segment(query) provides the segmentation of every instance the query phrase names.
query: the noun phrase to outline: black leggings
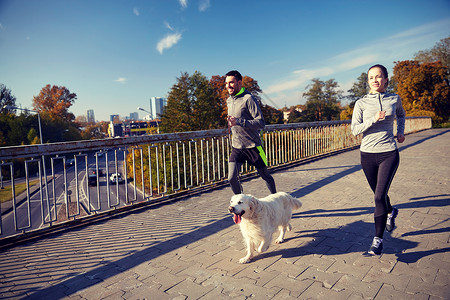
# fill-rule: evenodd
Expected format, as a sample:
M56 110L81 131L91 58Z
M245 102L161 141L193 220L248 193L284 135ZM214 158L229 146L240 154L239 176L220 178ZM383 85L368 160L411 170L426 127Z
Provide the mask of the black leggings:
M361 163L364 173L371 188L374 193L375 211L374 210L375 228L375 236L382 238L386 226L387 214L392 212L392 207L388 195L388 191L399 164L399 153L397 149L392 151L379 153L373 153L361 152Z
M241 165L241 163L231 162L229 162L229 175L228 179L231 187L234 194L239 194L243 193L242 187L239 181L239 172ZM257 172L266 183L267 186L271 194L276 193L276 189L275 182L273 178L266 167L262 167L264 168L257 168Z

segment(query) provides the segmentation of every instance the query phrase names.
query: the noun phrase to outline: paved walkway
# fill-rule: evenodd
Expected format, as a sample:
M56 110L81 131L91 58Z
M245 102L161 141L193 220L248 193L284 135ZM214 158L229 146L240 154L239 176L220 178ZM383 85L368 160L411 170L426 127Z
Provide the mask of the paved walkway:
M143 209L130 214L40 239L0 251L0 299L216 299L376 299L450 299L450 197L449 174L450 129L434 129L409 135L400 149L401 163L392 185L390 194L392 201L399 210L398 227L392 234L384 234L385 253L380 257L366 257L361 254L370 246L374 230L372 195L359 164L359 150L350 151L274 173L279 191L288 191L301 199L305 206L294 214L292 222L293 230L287 234L287 241L280 245L271 245L268 251L251 263L243 265L237 261L244 256L244 247L238 227L226 212L231 193L229 188L220 189L167 205ZM243 182L245 192L262 198L267 192L261 178Z

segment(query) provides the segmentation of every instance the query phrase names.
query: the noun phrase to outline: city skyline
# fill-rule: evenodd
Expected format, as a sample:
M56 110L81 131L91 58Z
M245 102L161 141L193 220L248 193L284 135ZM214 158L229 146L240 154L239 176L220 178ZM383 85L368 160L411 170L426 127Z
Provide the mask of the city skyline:
M312 79L317 78L324 81L333 78L345 93L369 66L378 63L385 64L391 76L395 61L410 60L419 51L429 49L442 39L450 36L450 1L436 0L431 3L419 0L403 0L373 3L353 0L333 1L235 1L199 0L136 1L131 3L126 1L68 1L46 0L28 2L5 0L0 2L0 64L5 72L0 72L0 81L16 96L18 106L32 108L32 100L46 84L64 86L78 97L69 111L77 116L84 115L88 109L94 109L97 121L107 121L112 114L127 115L137 111L137 107L148 107L148 99L156 95L165 98L184 71L192 75L197 70L209 79L215 75L223 75L234 68L256 80L263 91L262 101L276 108L306 103L303 95Z

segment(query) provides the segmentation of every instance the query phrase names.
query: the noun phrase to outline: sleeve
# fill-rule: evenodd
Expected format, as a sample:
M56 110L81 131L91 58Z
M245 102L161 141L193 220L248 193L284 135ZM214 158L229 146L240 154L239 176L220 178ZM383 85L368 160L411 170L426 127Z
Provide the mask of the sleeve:
M257 102L253 97L254 96L250 96L246 102L246 105L251 118L248 119L240 118L237 120L237 124L243 127L259 130L263 129L265 127L265 123L261 109Z
M400 134L404 135L405 125L405 118L406 114L404 109L402 105L402 102L400 96L398 96L396 108L397 126L397 134Z
M368 120L364 120L363 117L363 110L361 106L361 102L357 101L355 104L352 116L351 128L352 134L356 136L357 135L364 132L369 128L376 122L374 118L369 118Z

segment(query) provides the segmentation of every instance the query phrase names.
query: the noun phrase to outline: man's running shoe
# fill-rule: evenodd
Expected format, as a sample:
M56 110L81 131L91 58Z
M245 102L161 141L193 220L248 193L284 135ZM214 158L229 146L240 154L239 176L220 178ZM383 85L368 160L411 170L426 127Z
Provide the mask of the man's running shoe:
M382 239L378 237L374 237L372 244L369 250L368 249L368 254L373 255L381 255L383 248Z
M392 232L395 228L395 218L397 217L398 213L398 209L394 208L393 209L390 215L389 213L387 218L386 225L386 231L388 232Z

